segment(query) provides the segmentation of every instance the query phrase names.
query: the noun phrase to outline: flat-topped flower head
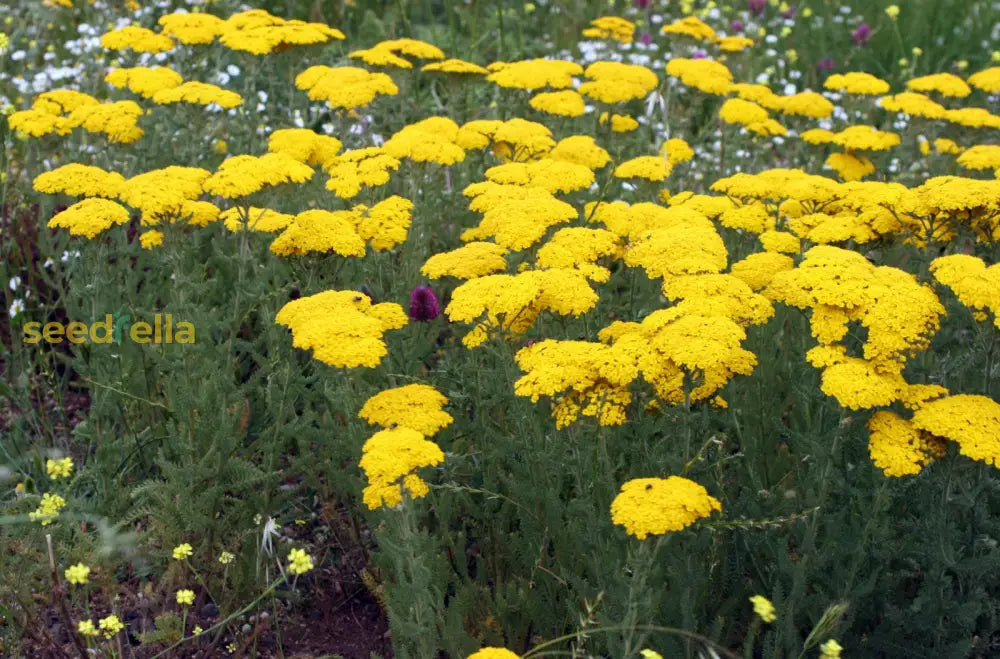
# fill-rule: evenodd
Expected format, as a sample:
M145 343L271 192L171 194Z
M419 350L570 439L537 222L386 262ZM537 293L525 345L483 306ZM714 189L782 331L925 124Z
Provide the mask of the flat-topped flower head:
M285 183L302 183L311 179L314 173L312 168L283 153L269 153L262 156L241 155L228 158L219 167L216 172L206 179L203 185L205 192L229 199L235 199L255 193L265 188Z
M580 65L570 61L542 59L538 58L510 63L495 63L487 68L492 72L486 77L489 81L501 87L527 90L532 91L548 87L555 89L563 89L573 86L573 77L583 73L583 69Z
M139 26L130 25L104 34L100 39L102 47L109 50L123 50L130 49L136 52L154 54L168 51L174 48L175 44L171 38L162 34L158 34Z
M433 387L425 384L410 384L379 392L367 400L359 412L359 417L371 424L390 428L400 426L415 430L423 435L430 436L451 424L455 419L443 409L448 399Z
M129 212L116 202L105 199L95 198L88 198L74 204L52 217L48 222L49 227L67 229L71 235L82 236L92 239L113 226L127 223L130 218Z
M399 89L388 75L378 72L370 72L365 69L354 67L329 67L321 65L316 65L308 68L295 78L296 88L307 91L310 99L326 101L330 108L348 110L368 105L380 95L397 95Z
M138 67L116 69L105 76L105 81L119 89L125 88L145 98L152 98L157 92L177 87L183 83L183 79L180 74L167 67L148 67L140 66Z
M611 519L617 525L624 526L628 534L642 540L651 535L660 535L684 529L701 519L722 510L721 502L709 495L704 486L677 475L666 478L642 478L630 480L622 485L620 492L611 504Z
M632 43L635 29L635 24L631 21L622 17L616 16L602 16L589 22L591 27L586 28L582 31L582 35L588 38L595 39L607 39L616 41L625 44Z

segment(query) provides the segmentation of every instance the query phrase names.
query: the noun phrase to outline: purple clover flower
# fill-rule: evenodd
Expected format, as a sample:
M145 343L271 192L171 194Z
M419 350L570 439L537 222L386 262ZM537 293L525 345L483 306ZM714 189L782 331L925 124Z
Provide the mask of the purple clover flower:
M866 23L862 23L853 31L851 36L852 40L856 46L862 46L866 45L871 37L872 31L870 27Z
M426 285L420 285L411 291L410 298L409 317L412 321L421 322L428 322L437 318L440 312L438 300L432 288Z

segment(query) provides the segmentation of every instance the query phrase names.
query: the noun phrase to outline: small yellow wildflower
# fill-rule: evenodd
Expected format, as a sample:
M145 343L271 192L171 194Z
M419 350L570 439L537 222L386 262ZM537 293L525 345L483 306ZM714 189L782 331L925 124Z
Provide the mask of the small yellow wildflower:
M200 635L204 631L202 627L197 625L193 628L192 632L194 636Z
M313 568L313 562L311 557L302 549L292 549L289 554L289 572L295 575L303 574Z
M895 20L897 19L901 11L899 5L889 5L885 10L886 15L888 15L890 19Z
M95 636L99 633L92 621L88 620L78 621L78 632L85 636Z
M776 618L776 614L774 606L768 599L761 595L755 595L749 598L754 607L754 611L761 619L764 623L772 623Z
M46 464L47 472L50 478L55 479L65 478L69 477L73 469L73 461L71 457L66 457L57 460L49 459Z
M218 560L221 564L226 565L232 563L235 558L234 554L227 551L223 551L219 556Z
M100 620L98 624L99 628L103 631L105 638L109 639L113 637L122 630L124 629L124 625L116 615L110 615Z
M821 656L820 654L820 659L838 659L841 657L842 647L836 640L831 639L820 645Z
M662 655L659 653L649 649L643 649L639 654L645 659L663 659Z
M195 595L193 591L189 589L182 589L177 591L176 596L176 600L178 604L182 605L189 606L193 604Z
M77 564L69 567L64 572L67 581L72 584L84 584L88 582L89 578L90 568L82 563Z
M184 543L179 545L173 549L172 555L175 560L184 560L192 555L193 551L191 545L187 543Z

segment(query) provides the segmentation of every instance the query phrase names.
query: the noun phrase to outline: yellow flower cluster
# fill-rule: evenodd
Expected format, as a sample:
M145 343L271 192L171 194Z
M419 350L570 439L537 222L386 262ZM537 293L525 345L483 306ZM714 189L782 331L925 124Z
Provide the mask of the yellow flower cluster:
M372 304L370 298L361 292L332 290L290 301L277 313L276 322L291 329L294 347L313 351L313 357L330 366L353 368L362 366L374 368L388 352L382 337L386 331L401 328L407 324L407 317L402 307L394 303Z
M47 194L62 194L81 197L100 197L113 198L117 197L126 180L118 172L108 172L98 167L76 163L71 163L38 175L33 182L33 187L36 191Z
M104 34L100 39L102 47L109 50L124 50L129 49L141 53L159 53L168 51L173 49L175 45L174 41L167 36L155 33L146 28L130 25Z
M391 428L398 426L410 428L426 436L432 435L451 424L455 419L442 409L449 399L430 386L423 384L411 384L382 391L368 399L359 412L359 416L370 424Z
M563 90L554 92L544 92L534 95L529 102L531 107L541 112L558 116L573 117L582 116L585 112L585 103L583 97L575 90Z
M465 195L474 197L470 204L472 210L483 213L483 218L477 226L466 230L460 235L463 241L476 241L492 238L500 245L508 249L519 250L528 248L541 240L549 228L578 217L578 210L571 205L556 198L545 189L531 186L505 185L488 182L470 185L465 191Z
M591 168L585 165L547 157L529 162L511 162L489 168L484 174L489 181L502 185L536 187L551 193L566 193L587 188L595 183L595 177ZM474 184L470 188L474 190L481 189Z
M326 101L331 108L349 110L368 105L379 95L398 95L398 88L388 75L355 67L329 67L315 64L296 76L295 80L296 88L307 91L310 99Z
M766 109L752 101L744 100L740 98L732 98L726 100L719 109L719 118L729 124L737 124L743 126L749 131L762 136L782 136L787 134L786 128L770 117Z
M583 95L605 104L615 104L644 98L659 85L658 76L651 70L644 66L608 61L600 61L589 65L584 71L584 75L588 80L580 85L579 92Z
M627 19L616 16L603 16L590 21L590 27L586 28L582 31L582 35L588 38L597 39L609 39L625 44L632 43L635 29L635 24Z
M366 240L375 251L385 251L405 242L412 217L413 203L399 196L392 196L371 207L359 205L349 210L332 211L312 210L302 212L291 218L271 245L271 252L279 256L296 256L315 252L324 253L335 253L341 256L363 257L366 252ZM275 226L277 217L273 216L268 220L271 227Z
M432 279L437 279L448 276L463 279L470 279L504 271L507 267L507 263L504 257L508 249L494 243L474 241L453 250L432 255L424 264L421 269L422 274Z
M228 158L219 166L218 170L206 179L203 184L205 192L229 199L239 198L256 193L265 188L285 183L302 183L311 179L314 173L312 168L283 153L269 153L262 156L241 155Z
M641 540L650 535L660 535L686 528L699 520L722 510L721 503L709 494L702 485L677 475L666 478L639 478L628 481L622 485L620 491L611 504L611 519L617 525L623 526L627 533Z
M342 199L350 199L358 195L363 187L376 187L384 185L390 181L390 172L398 169L400 161L379 147L366 147L345 152L327 162L324 167L329 176L326 188Z
M993 316L995 325L1000 329L1000 263L987 267L983 260L970 255L956 254L935 259L931 264L930 269L937 281L950 288L965 306L979 312L990 312Z
M119 89L125 88L145 98L152 98L157 92L175 88L183 83L183 77L168 67L140 67L120 68L108 73L105 77L105 81Z
M509 63L497 62L487 67L490 72L486 79L501 87L533 91L546 87L557 89L563 89L573 86L573 76L583 74L583 69L579 64L563 60L533 59Z
M857 72L850 72L842 74L834 74L829 76L824 83L825 89L857 95L880 95L887 94L890 90L889 83L869 73Z
M411 69L413 64L399 55L401 53L415 58L440 60L444 58L444 53L434 45L414 39L405 38L380 42L371 48L353 51L347 57L354 59L359 59L372 66L391 66L404 69Z
M445 458L440 448L418 431L403 425L379 431L367 440L362 448L362 456L359 465L366 475L368 483L363 492L363 501L368 508L373 510L385 506L393 507L402 504L404 489L411 499L421 498L429 492L428 484L415 472L419 468L439 465Z
M114 226L127 223L130 218L129 212L116 202L99 198L88 198L74 204L53 216L48 222L49 227L67 229L71 235L83 236L92 239L100 233Z
M703 92L714 95L724 95L729 91L733 78L731 71L723 64L714 60L702 59L672 58L667 64L666 70L669 75L679 79L684 85L698 89Z
M716 34L714 30L697 17L693 16L688 16L677 20L661 29L662 33L686 36L702 41L709 41L715 38Z
M188 81L173 87L161 89L153 94L152 99L155 103L162 105L168 105L182 102L197 105L207 105L214 104L225 109L235 108L243 103L243 99L238 93L227 90L213 84L193 81Z
M430 117L413 124L407 125L386 141L382 148L387 154L399 160L407 158L415 162L430 162L445 166L461 162L465 159L465 150L456 142L460 128L454 121L446 117Z
M321 166L326 167L334 162L342 146L341 141L334 137L319 134L312 130L304 128L277 129L269 135L268 144L268 151L272 153L282 153L302 163L312 166Z
M341 31L321 23L282 19L262 9L253 9L234 14L219 26L219 41L228 48L257 55L263 55L287 49L293 46L319 44L334 40L342 40L346 37Z
M43 526L51 524L58 516L61 510L65 507L66 503L65 499L57 494L46 493L43 494L39 505L35 511L30 512L28 516L30 521L37 521Z
M479 65L459 59L448 59L440 62L434 62L424 65L420 70L426 72L436 72L459 75L488 75L488 69Z

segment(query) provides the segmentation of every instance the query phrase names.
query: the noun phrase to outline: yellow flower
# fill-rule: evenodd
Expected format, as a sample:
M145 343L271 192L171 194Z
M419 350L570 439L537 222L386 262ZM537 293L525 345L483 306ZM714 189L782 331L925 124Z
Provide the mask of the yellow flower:
M423 384L411 384L384 390L368 399L359 411L359 417L366 420L369 424L390 427L400 426L413 429L424 435L432 435L453 422L453 417L442 409L449 400L432 386Z
M932 437L925 436L908 421L889 411L879 411L871 417L868 423L870 433L869 442L869 453L873 462L886 476L897 477L917 474L937 456L943 455L944 443Z
M192 629L192 634L195 636L200 635L204 631L202 627L198 625L197 625Z
M177 603L184 606L191 606L194 602L195 595L193 591L188 589L182 589L177 591L176 598Z
M899 5L891 5L885 8L885 13L890 19L895 20L897 19L901 11Z
M755 595L749 598L753 605L754 611L761 619L764 623L770 623L777 619L775 609L771 601L761 595Z
M151 250L155 247L162 246L164 235L161 231L155 230L152 230L141 233L140 237L140 244L143 249Z
M68 478L72 472L74 466L72 458L66 457L56 460L48 459L46 464L48 476L54 480L62 478Z
M110 639L126 627L124 625L116 615L110 615L100 620L98 624L99 627L103 632L106 639Z
M519 655L511 651L504 648L494 647L485 647L468 656L466 659L519 659Z
M291 574L296 575L302 574L310 570L314 567L312 558L302 549L293 548L290 552L288 557L289 563L288 569Z
M227 565L232 563L235 558L234 554L227 551L223 551L219 556L218 560L220 564Z
M49 493L44 493L37 509L29 514L29 521L39 521L42 526L47 526L58 516L62 508L67 504L63 497Z
M65 577L68 582L72 584L84 584L88 582L89 578L90 568L82 563L77 564L69 567L65 570Z
M843 647L836 640L831 639L823 643L820 647L821 654L819 659L840 659Z
M193 552L192 547L189 543L183 543L173 548L172 555L175 560L184 560L191 556Z
M956 442L962 454L973 459L1000 467L1000 404L987 396L961 394L944 397L924 404L915 412L912 420L913 426L930 434Z
M640 651L640 655L645 659L663 659L662 655L659 653L649 649L644 649Z
M84 620L78 622L77 628L79 633L85 636L97 636L99 632L91 620Z
M611 504L611 520L617 525L624 526L628 533L641 540L652 534L657 535L684 529L698 520L709 516L713 512L722 510L721 503L713 497L699 484L682 477L672 476L665 478L643 478L630 480L622 485L620 492Z

